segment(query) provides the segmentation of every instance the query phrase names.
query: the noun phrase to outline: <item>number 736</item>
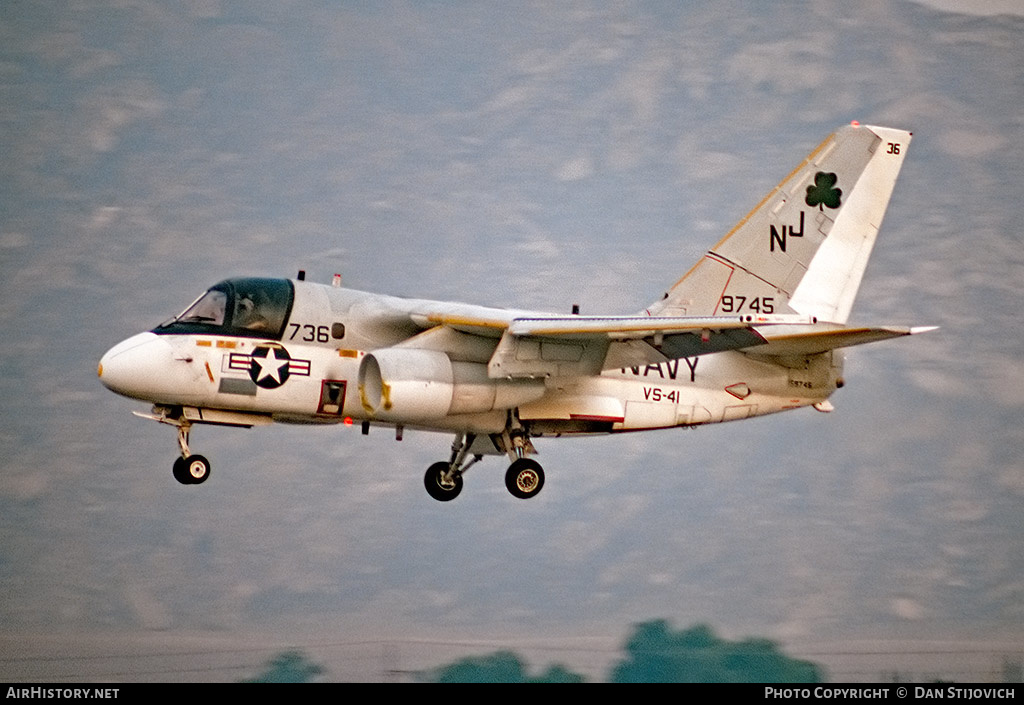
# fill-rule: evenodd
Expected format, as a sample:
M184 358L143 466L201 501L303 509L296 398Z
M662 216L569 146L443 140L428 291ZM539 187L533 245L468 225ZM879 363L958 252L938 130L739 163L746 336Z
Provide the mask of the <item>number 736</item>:
M317 342L324 343L329 342L329 330L327 326L316 326L309 324L290 323L288 327L293 329L288 340L295 340L300 331L304 331L301 340L307 342Z

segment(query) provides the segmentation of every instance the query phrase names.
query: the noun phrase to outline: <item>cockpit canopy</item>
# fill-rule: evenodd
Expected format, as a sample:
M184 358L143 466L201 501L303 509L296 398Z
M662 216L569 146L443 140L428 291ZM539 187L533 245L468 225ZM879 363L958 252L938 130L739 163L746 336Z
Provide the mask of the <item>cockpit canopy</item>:
M293 303L294 289L292 282L286 279L258 278L233 278L218 283L202 295L181 314L153 330L157 335L188 334L226 335L280 340Z

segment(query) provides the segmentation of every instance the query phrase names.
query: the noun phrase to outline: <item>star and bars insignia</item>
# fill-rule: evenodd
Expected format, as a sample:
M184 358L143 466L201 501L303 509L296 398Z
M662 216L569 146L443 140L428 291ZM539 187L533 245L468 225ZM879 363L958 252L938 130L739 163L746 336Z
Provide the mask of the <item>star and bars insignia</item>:
M255 347L251 354L229 353L227 369L240 372L247 372L251 380L258 386L265 389L275 389L283 385L291 375L310 376L311 360L292 359L284 346L263 344Z

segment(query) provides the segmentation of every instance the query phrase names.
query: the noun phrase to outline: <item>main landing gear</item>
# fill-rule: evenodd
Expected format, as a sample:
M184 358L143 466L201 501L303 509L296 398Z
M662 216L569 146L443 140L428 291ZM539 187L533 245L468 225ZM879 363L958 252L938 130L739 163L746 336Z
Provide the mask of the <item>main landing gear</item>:
M438 501L450 501L459 495L463 486L462 473L464 469L452 469L449 463L442 461L431 465L427 470L424 479L425 488L430 496Z
M515 428L495 438L496 444L499 440L512 460L505 476L505 486L514 497L528 499L537 495L543 487L545 479L543 468L533 459L526 457L527 451L533 448L523 428ZM427 470L424 479L425 488L430 496L438 501L451 501L459 495L462 489L464 472L483 457L478 453L466 462L470 449L476 439L475 434L458 434L453 442L451 460L433 463Z
M505 480L506 488L514 496L521 499L528 499L539 493L544 483L544 473L542 467L532 459L523 457L516 460L511 464L506 473Z
M458 434L452 446L452 453L449 461L434 463L428 468L424 478L425 487L429 495L437 501L450 501L457 497L462 490L463 482L462 475L471 466L481 459L482 455L475 455L467 462L466 457L476 437L475 434Z

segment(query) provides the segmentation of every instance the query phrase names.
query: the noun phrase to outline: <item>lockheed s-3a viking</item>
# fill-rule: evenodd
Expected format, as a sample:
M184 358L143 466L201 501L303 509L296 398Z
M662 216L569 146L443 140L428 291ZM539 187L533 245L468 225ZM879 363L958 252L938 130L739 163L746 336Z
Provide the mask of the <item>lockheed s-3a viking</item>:
M450 457L427 468L424 485L432 498L445 502L459 496L466 470L485 455L505 455L511 460L504 481L513 496L530 499L541 491L546 475L535 459L535 439L683 427L737 420L808 406L830 412L829 396L843 384L843 348L929 330L894 326L847 326L847 321L912 134L907 131L851 124L830 135L659 300L632 315L562 315L384 296L334 286L280 278L233 278L217 283L175 318L113 346L100 360L101 383L121 395L153 403L152 412L135 414L177 427L180 452L172 473L183 484L200 484L210 476L210 461L189 449L190 430L198 423L248 427L272 423L360 423L365 434L374 426L433 431L454 435Z

